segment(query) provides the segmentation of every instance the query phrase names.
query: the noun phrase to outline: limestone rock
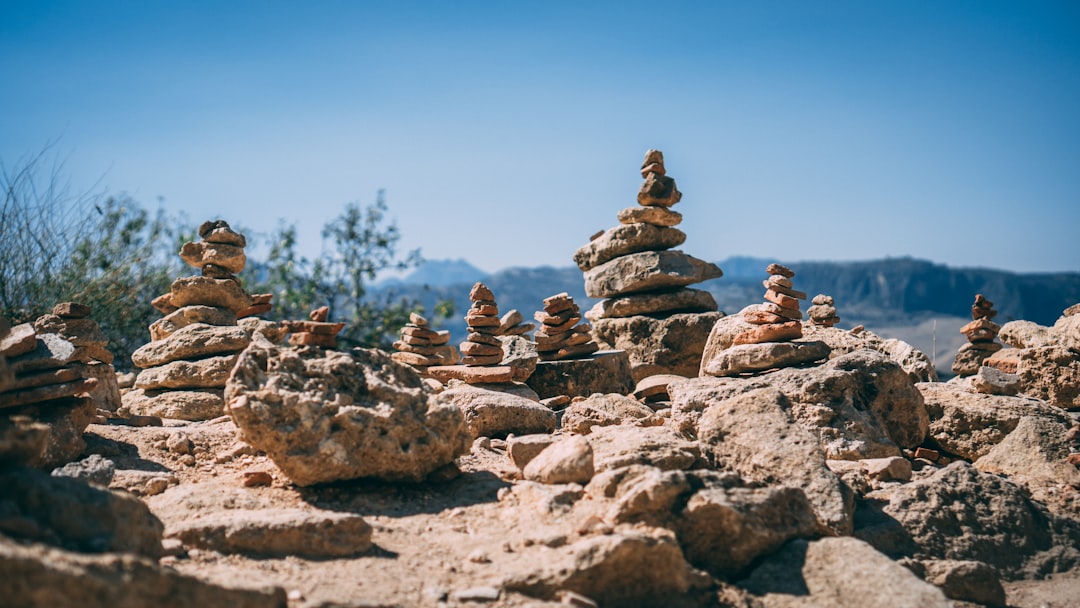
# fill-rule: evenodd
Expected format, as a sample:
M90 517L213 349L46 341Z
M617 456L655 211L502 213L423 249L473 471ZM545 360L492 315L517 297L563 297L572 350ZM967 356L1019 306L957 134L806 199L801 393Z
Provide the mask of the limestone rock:
M523 469L523 475L525 479L547 484L577 483L586 484L594 475L594 456L592 448L587 439L577 434L556 441L538 454Z
M234 231L226 221L222 220L204 221L199 227L197 232L201 239L208 243L232 245L242 248L246 246L246 238L241 234Z
M690 377L698 376L703 351L711 329L724 314L720 312L686 313L674 314L661 319L641 315L624 318L600 319L594 322L593 330L597 343L603 348L626 351L630 364L634 383L655 374L672 374ZM630 390L609 392L630 392Z
M700 371L701 375L722 376L732 376L740 374L799 365L825 359L829 353L828 345L823 342L811 341L800 341L796 342L766 342L755 344L741 344L722 351L708 361L703 358Z
M836 608L864 608L871 597L873 605L885 608L900 608L917 607L949 608L951 604L940 590L921 580L912 572L858 539L847 537L814 540L794 540L766 559L739 585L757 596L765 608L825 606Z
M370 348L348 351L282 348L258 339L241 354L226 389L230 413L242 433L245 441L257 449L263 450L294 483L302 486L338 480L366 477L418 481L468 451L469 433L460 409L451 403L432 396L412 369L392 361L388 354Z
M594 394L587 398L574 402L563 411L562 420L562 428L570 432L581 434L588 434L594 426L606 426L634 422L648 422L644 426L660 424L660 420L654 417L651 408L643 405L635 399L619 394Z
M600 237L594 239L574 253L573 259L581 270L586 271L618 257L637 252L666 250L680 245L687 239L685 233L676 228L655 226L647 223L636 223L632 224L621 224L604 232Z
M26 466L49 469L60 466L78 458L86 449L83 433L98 411L92 398L85 397L25 406L5 412L16 418L24 417L34 423L15 422L9 429L14 433L16 461ZM0 417L1 422L6 417Z
M1050 328L1025 320L1009 321L1000 327L999 337L1004 344L1016 348L1034 348L1055 345L1056 341L1055 337L1051 332Z
M37 338L35 329L31 323L24 323L10 328L6 334L0 337L0 355L10 359L33 351L37 346Z
M341 558L366 553L371 547L371 527L357 514L301 509L265 509L227 510L223 512L212 512L186 521L169 531L169 535L183 541L186 546L201 548L227 554L238 553L262 556L295 556L307 559Z
M200 323L217 326L230 326L238 324L235 313L228 309L209 306L191 305L180 308L151 324L149 330L153 341L165 339L180 329L194 323Z
M1028 416L1036 416L1061 424L1067 423L1068 415L1060 409L1031 398L1023 397L998 396L972 392L956 385L936 383L918 383L917 387L923 396L930 419L929 433L936 443L949 452L974 461L986 454L1016 428L1021 419Z
M821 521L834 533L847 534L852 530L853 495L826 466L824 453L814 436L797 424L787 412L791 405L786 396L777 389L764 388L709 405L700 419L697 432L705 452L718 468L736 471L745 478L752 479L771 485L788 485L803 489Z
M154 416L162 418L196 421L208 420L221 416L224 412L224 389L212 389L160 390L145 391L141 389L131 389L122 396L121 414L128 416Z
M151 342L137 349L132 355L132 360L135 365L143 369L162 365L177 360L188 360L226 353L236 353L243 350L252 340L243 328L236 326L214 326L201 323L195 323L181 328L163 340Z
M188 242L183 244L179 254L182 259L191 266L200 270L209 263L223 268L232 274L239 274L244 268L246 264L246 257L243 247L221 243L197 242Z
M521 470L542 451L556 441L551 434L543 433L520 436L508 437L506 442L507 454L516 467Z
M466 385L444 391L438 396L441 402L454 405L464 414L464 419L472 438L481 437L503 437L510 433L522 435L534 433L551 432L555 430L555 413L546 407L530 399L507 393Z
M622 318L643 315L713 312L717 310L717 304L712 294L706 291L687 288L676 288L678 289L630 295L602 300L593 306L585 315L592 322L607 318Z
M240 286L234 279L217 279L201 276L180 277L172 283L170 301L171 305L177 309L193 305L200 305L224 308L236 313L252 305L252 299Z
M1080 468L1069 462L1069 455L1075 451L1073 446L1065 439L1068 428L1067 422L1046 417L1024 416L1015 425L1014 429L974 463L975 468L984 472L1008 475L1011 481L1027 488L1035 499L1052 506L1056 501L1054 494L1062 484L1080 489Z
M681 287L723 276L721 269L714 264L697 259L678 250L634 252L611 260L585 272L585 287L587 296L595 298L606 298L659 289Z
M825 342L830 348L830 358L835 358L848 353L863 349L875 350L887 356L912 376L912 382L929 382L939 380L930 357L910 344L896 339L885 339L868 330L854 334L845 330L808 323L803 325L804 339Z
M926 560L920 564L924 572L923 580L941 589L948 598L991 606L1004 606L1006 602L1006 594L1000 580L1000 573L990 565L976 561L946 560Z
M616 425L615 426L595 427L587 437L593 449L595 468L599 472L635 465L644 465L653 466L663 470L681 470L708 465L702 457L701 448L696 442L685 439L666 426L643 427Z
M1038 398L1063 408L1071 410L1080 409L1080 357L1066 348L1059 346L1024 348L1020 353L1020 360L1017 371L1020 376L1021 392L1029 396Z
M239 355L212 356L194 361L176 360L160 366L143 369L136 378L135 386L142 390L205 388L224 388L229 375Z
M1014 396L1020 391L1020 378L1018 374L1006 373L992 367L984 365L968 380L971 388L977 392L994 395Z
M584 358L537 362L536 371L525 381L543 400L560 395L575 396L586 396L596 393L630 393L633 389L634 383L627 354L622 351L601 351Z
M679 225L682 221L682 214L665 207L653 206L638 206L624 209L619 212L617 217L619 222L623 224L628 224L643 223L665 227Z

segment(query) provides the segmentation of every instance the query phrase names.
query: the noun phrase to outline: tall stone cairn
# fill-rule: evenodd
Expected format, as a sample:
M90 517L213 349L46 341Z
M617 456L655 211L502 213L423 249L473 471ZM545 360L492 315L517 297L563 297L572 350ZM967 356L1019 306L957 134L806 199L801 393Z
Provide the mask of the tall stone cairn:
M73 344L78 352L78 359L86 361L86 375L97 379L98 383L91 393L97 407L107 411L115 411L120 407L121 397L115 370L112 364L114 356L107 348L108 338L95 320L90 317L92 311L89 306L74 302L66 302L55 305L50 313L37 318L33 323L35 330L38 334L56 334Z
M132 362L141 369L135 380L135 388L123 395L123 409L126 414L146 415L193 420L203 420L220 416L223 412L225 384L239 354L250 342L250 332L237 325L238 315L250 312L256 301L244 291L237 275L246 266L245 237L231 229L226 221L208 221L199 226L200 241L184 243L179 254L184 261L200 271L200 275L177 278L172 284L170 292L155 299L152 304L166 316L149 326L152 341L132 353Z
M832 297L824 294L817 294L812 301L812 305L807 310L807 315L813 325L828 327L832 327L837 324L840 320Z
M584 273L586 295L602 300L583 315L592 322L594 337L601 349L624 350L630 359L635 381L656 374L696 375L708 332L723 313L717 312L717 303L709 292L688 286L722 276L721 268L673 248L685 243L686 235L677 227L682 221L682 215L671 208L683 198L673 179L667 173L662 152L649 149L640 171L644 180L637 196L638 205L618 212L619 225L598 234L574 253L573 259Z
M596 352L600 349L591 336L589 323L582 321L579 307L567 293L563 292L543 300L544 310L535 312L534 319L540 323L540 329L535 332L536 349L541 360L546 361L580 358Z
M412 367L422 374L426 373L427 367L442 365L452 365L460 359L453 346L449 345L450 334L448 330L437 331L430 328L428 320L423 316L417 313L410 313L410 321L401 330L399 339L392 344L396 352L390 356L394 360Z
M329 314L329 308L324 306L312 311L309 315L310 321L285 321L281 323L285 330L290 333L288 341L291 346L314 346L332 349L337 348L337 335L346 327L344 322L328 322Z
M952 366L952 372L958 376L968 376L976 374L987 358L1003 348L1002 344L995 341L1001 327L991 320L998 314L992 303L981 294L977 294L972 309L972 321L961 328L960 332L964 334L968 341L959 350Z
M501 324L498 307L490 289L481 282L477 282L472 288L469 295L471 306L464 318L468 327L467 339L459 345L462 356L461 363L466 366L496 366L501 363L503 356L502 344L498 337Z
M802 338L802 314L799 301L807 299L807 294L793 289L792 278L796 275L791 269L776 263L769 265L766 270L769 276L762 282L766 290L764 297L766 301L755 309L748 310L743 313L744 320L756 327L735 337L734 344L755 344L767 342L786 342Z

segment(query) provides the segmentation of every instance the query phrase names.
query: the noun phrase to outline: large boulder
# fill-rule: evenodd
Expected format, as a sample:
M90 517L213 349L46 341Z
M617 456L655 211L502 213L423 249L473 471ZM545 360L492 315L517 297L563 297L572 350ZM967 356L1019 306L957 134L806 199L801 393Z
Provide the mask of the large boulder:
M857 514L855 536L863 539L893 558L907 557L980 561L997 568L1006 579L1024 578L1068 570L1080 566L1080 522L1055 516L1026 496L1022 489L1001 477L979 471L963 461L953 463L924 479L871 492Z
M596 471L604 471L631 465L651 465L663 470L688 469L701 466L707 466L697 442L688 441L666 426L641 427L624 425L593 427L588 437L593 450Z
M851 532L854 506L854 494L826 465L824 453L815 436L794 421L789 414L791 404L786 396L776 388L762 388L713 403L703 413L696 429L703 451L719 469L735 471L745 478L772 486L788 486L802 489L822 523L836 534L847 534Z
M699 313L679 313L661 318L640 315L621 318L600 318L593 323L593 335L600 347L626 351L629 357L634 382L655 374L672 374L690 377L697 376L709 331L723 315L720 311Z
M1067 422L1068 414L1061 409L1032 398L992 395L973 392L959 385L935 383L920 383L916 385L923 396L930 419L929 434L939 446L948 452L973 461L986 454L1014 430L1021 419L1026 416L1035 416L1061 423Z
M1020 376L1021 392L1027 395L1070 410L1080 409L1080 354L1062 346L1046 346L1022 349L1019 354L1020 358L1017 371Z
M937 381L938 377L930 357L910 344L896 339L885 339L868 330L855 333L834 327L829 327L803 322L803 339L825 342L831 348L830 359L861 349L875 350L887 356L912 376L914 382L926 382Z
M596 393L628 393L633 390L635 381L632 375L630 359L627 352L620 350L605 350L580 358L537 362L533 371L525 382L543 399L564 395L572 397L590 395Z
M1052 508L1059 507L1058 502L1071 496L1073 502L1060 505L1066 511L1080 516L1080 498L1074 490L1080 489L1080 468L1068 461L1070 454L1078 451L1077 446L1066 439L1069 428L1067 421L1046 417L1025 416L1020 418L1010 433L974 463L975 468L983 472L1007 475L1013 482L1026 488L1034 498Z
M998 337L1004 344L1016 348L1032 348L1055 345L1056 339L1049 328L1027 320L1016 320L1002 324Z
M294 483L302 486L331 481L364 477L419 481L467 451L470 434L460 407L435 397L412 368L393 361L387 353L373 349L355 349L346 353L312 347L281 348L256 335L255 342L241 354L226 388L229 412L248 444L265 452Z
M925 438L929 422L922 396L911 380L910 375L885 356L875 351L859 350L836 358L816 367L783 369L765 375L722 378L707 377L671 384L668 389L672 399L673 420L681 431L693 433L702 412L712 404L743 393L770 386L779 390L791 401L791 417L818 436L828 459L852 460L898 456L901 449L919 446Z
M511 393L465 384L445 391L438 396L441 402L451 404L461 409L471 438L482 437L503 437L512 433L520 435L555 431L556 419L555 412L535 400Z
M621 256L594 267L584 273L586 294L593 298L605 298L661 289L686 286L722 276L722 270L714 264L700 260L678 250L646 251Z

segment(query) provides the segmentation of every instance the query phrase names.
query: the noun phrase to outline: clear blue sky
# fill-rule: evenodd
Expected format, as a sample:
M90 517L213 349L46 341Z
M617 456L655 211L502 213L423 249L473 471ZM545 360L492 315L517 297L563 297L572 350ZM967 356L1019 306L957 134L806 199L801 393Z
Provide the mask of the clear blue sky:
M0 158L8 167L56 138L74 187L126 191L147 205L185 211L194 223L214 216L267 232L282 218L298 223L306 251L318 251L320 227L350 201L370 202L383 187L407 248L420 247L427 258L465 258L488 271L513 265L570 265L572 252L634 202L644 150L659 147L683 194L685 251L710 261L741 253L789 260L862 259L909 255L958 266L983 266L1022 271L1080 270L1080 8L1077 2L914 1L894 2L292 2L0 1Z

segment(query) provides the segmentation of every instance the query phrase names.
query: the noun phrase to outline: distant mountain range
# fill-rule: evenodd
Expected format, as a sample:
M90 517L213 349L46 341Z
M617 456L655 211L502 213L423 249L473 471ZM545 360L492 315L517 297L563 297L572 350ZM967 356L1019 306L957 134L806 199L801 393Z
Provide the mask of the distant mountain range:
M970 317L970 307L977 292L993 301L1000 315L994 320L1001 323L1020 318L1046 325L1052 324L1067 306L1080 302L1080 273L1017 273L981 268L954 268L908 257L852 262L781 262L796 271L795 288L808 293L810 298L819 293L834 296L843 328L861 324L881 335L903 339L931 354L936 344L938 369L947 369L963 338L957 331ZM467 294L474 281L483 280L493 291L503 312L516 308L530 321L544 298L565 291L586 311L597 301L585 296L582 271L573 266L561 267L511 268L488 274L461 259L428 261L404 279L383 282L371 290L374 297L401 297L421 302L429 312L437 301L448 299L455 303L455 315L441 323L441 328L450 329L456 342L464 337L465 325L462 315L469 305ZM765 267L776 260L738 256L717 262L726 276L694 286L712 292L721 310L731 315L746 306L763 301Z

